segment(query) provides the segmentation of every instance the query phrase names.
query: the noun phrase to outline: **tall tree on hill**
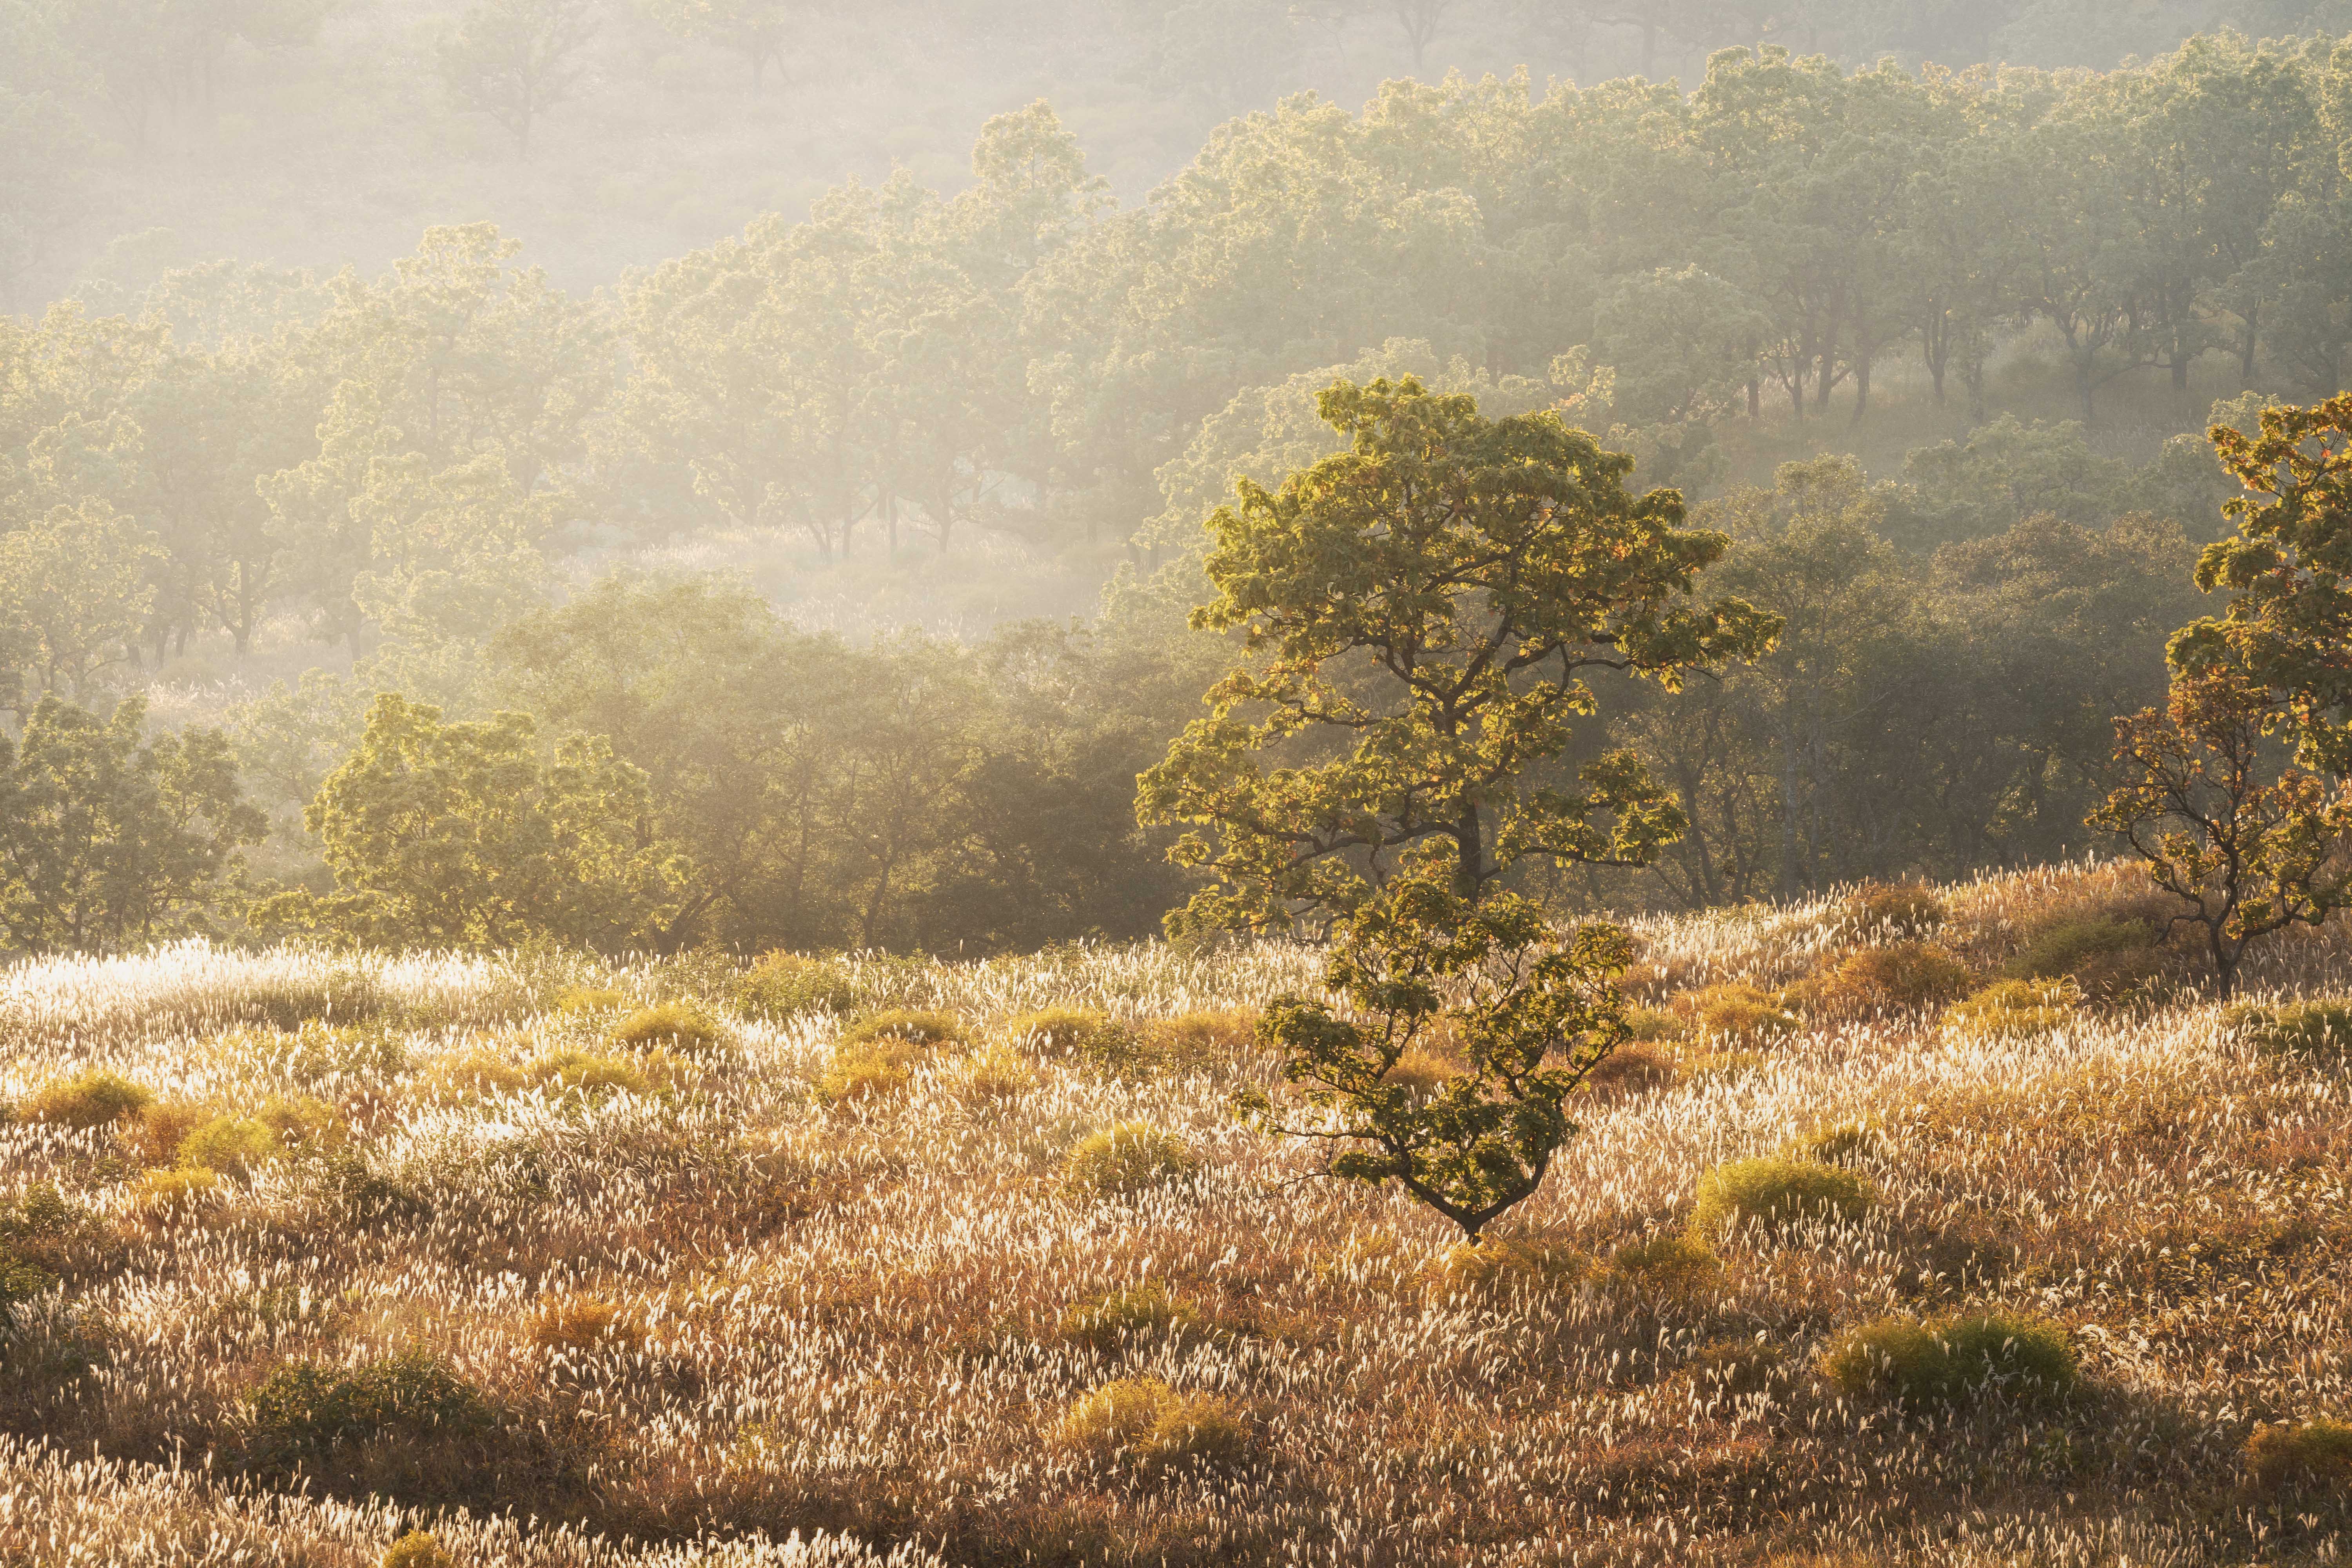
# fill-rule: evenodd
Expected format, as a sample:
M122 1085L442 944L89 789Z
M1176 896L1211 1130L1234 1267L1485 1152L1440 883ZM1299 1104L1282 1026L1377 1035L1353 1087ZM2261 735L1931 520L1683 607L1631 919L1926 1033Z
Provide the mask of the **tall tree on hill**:
M1671 685L1769 647L1777 625L1739 600L1696 601L1696 577L1723 554L1723 536L1683 529L1679 495L1624 489L1630 464L1547 414L1486 421L1467 396L1433 396L1410 380L1329 386L1318 408L1350 446L1268 490L1245 480L1208 522L1215 540L1205 567L1218 597L1193 613L1197 628L1240 631L1244 659L1206 696L1211 707L1139 783L1142 820L1191 825L1171 857L1212 877L1171 927L1307 930L1337 939L1328 977L1359 1010L1352 1021L1317 1001L1285 997L1269 1010L1266 1030L1309 1102L1336 1120L1287 1129L1341 1142L1333 1173L1374 1182L1396 1179L1475 1239L1486 1223L1533 1192L1570 1127L1565 1100L1623 1035L1622 1005L1610 982L1626 961L1623 936L1604 926L1563 936L1505 881L1524 863L1640 864L1685 828L1683 816L1629 754L1603 754L1559 787L1536 782L1596 708L1587 674L1602 669ZM1443 1015L1465 1040L1463 1071L1425 1101L1388 1075Z

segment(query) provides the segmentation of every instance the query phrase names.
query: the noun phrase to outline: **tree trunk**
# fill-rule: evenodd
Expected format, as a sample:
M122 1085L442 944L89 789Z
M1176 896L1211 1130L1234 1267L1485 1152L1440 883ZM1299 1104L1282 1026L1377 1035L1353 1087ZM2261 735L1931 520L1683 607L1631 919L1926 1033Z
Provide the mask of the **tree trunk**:
M1457 845L1457 868L1454 879L1454 890L1458 897L1474 903L1479 900L1484 881L1483 851L1483 826L1477 805L1466 802L1462 807L1455 831Z

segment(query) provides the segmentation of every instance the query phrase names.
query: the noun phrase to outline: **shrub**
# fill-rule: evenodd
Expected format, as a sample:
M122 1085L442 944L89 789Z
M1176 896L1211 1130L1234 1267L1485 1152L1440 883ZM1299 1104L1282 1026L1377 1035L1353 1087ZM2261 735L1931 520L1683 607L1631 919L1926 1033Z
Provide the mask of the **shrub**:
M215 1117L189 1133L179 1146L179 1162L184 1168L200 1169L233 1177L242 1177L277 1157L283 1150L276 1132L257 1119L228 1116Z
M526 1075L530 1082L561 1091L591 1094L604 1090L617 1090L636 1096L649 1092L652 1087L647 1074L639 1065L626 1058L562 1050L537 1060L530 1066Z
M1781 1224L1811 1217L1852 1218L1866 1212L1875 1199L1870 1184L1851 1172L1832 1165L1779 1157L1761 1157L1724 1163L1708 1172L1698 1184L1693 1223L1701 1230L1748 1220Z
M1968 967L1946 949L1927 942L1905 941L1880 947L1865 948L1848 954L1831 970L1791 987L1783 996L1805 1011L1827 1019L1852 1020L1878 1016L1914 1013L1955 1000L1969 992L1973 979Z
M1227 1400L1213 1394L1182 1395L1157 1378L1138 1378L1103 1384L1076 1400L1055 1429L1055 1443L1103 1463L1121 1463L1147 1470L1186 1467L1227 1468L1245 1462L1254 1447L1252 1435L1240 1412Z
M1698 1038L1712 1043L1761 1044L1782 1037L1795 1030L1797 1020L1767 993L1747 983L1724 983L1675 997L1671 1005L1688 1021Z
M1926 1321L1892 1318L1850 1329L1824 1353L1823 1371L1848 1394L1886 1395L1912 1407L1947 1406L1991 1394L2026 1402L2058 1398L2073 1389L2080 1375L2063 1331L2039 1320L2000 1309Z
M386 1549L380 1561L380 1568L458 1568L456 1560L441 1548L436 1537L428 1531L412 1531L403 1535Z
M633 1351L644 1345L646 1330L623 1306L599 1297L578 1296L548 1305L532 1318L530 1331L532 1342L543 1350L585 1350L615 1348Z
M1185 1141L1176 1133L1139 1121L1129 1121L1084 1139L1071 1149L1065 1163L1065 1178L1073 1188L1103 1195L1129 1194L1189 1175L1197 1165Z
M1194 1308L1155 1286L1145 1286L1114 1293L1087 1306L1066 1313L1058 1329L1062 1337L1105 1354L1139 1340L1188 1332L1199 1327L1200 1315Z
M638 1049L661 1047L690 1054L718 1047L727 1038L723 1027L692 1002L672 1002L635 1010L607 1031L607 1038L614 1044Z
M737 1005L746 1012L779 1019L815 1013L841 1014L853 1010L858 1002L857 991L845 967L835 961L777 950L765 954L732 988Z
M2075 1014L2080 997L2069 980L2001 980L1946 1008L1943 1023L1961 1033L1988 1037L2025 1037L2045 1034L2066 1024Z
M1103 1037L1118 1028L1108 1014L1094 1010L1055 1006L1015 1016L1004 1026L1011 1037L1036 1049L1078 1056L1081 1059L1098 1062L1107 1054L1113 1053L1132 1041L1105 1040Z
M1806 1136L1791 1144L1789 1152L1799 1160L1821 1165L1847 1166L1879 1154L1885 1142L1876 1129L1861 1122L1846 1122Z
M1234 1064L1254 1047L1260 1014L1251 1009L1195 1011L1155 1019L1141 1026L1140 1042L1146 1060L1158 1068L1181 1070L1213 1070Z
M1833 922L1838 934L1849 940L1885 942L1889 939L1918 939L1935 931L1949 918L1944 900L1927 886L1916 883L1889 884L1867 881L1843 901Z
M59 1283L55 1275L19 1257L10 1248L0 1246L0 1340L4 1340L10 1327L9 1309L36 1299Z
M476 1050L442 1058L427 1065L420 1077L420 1086L428 1099L444 1103L518 1092L527 1081L523 1071L512 1063L488 1051Z
M161 1101L150 1105L135 1118L123 1123L119 1130L120 1138L131 1157L144 1166L166 1166L174 1163L187 1136L212 1119L205 1108L181 1101Z
M845 1044L861 1044L871 1041L897 1041L924 1047L962 1043L967 1038L961 1020L945 1013L899 1008L883 1011L859 1018L840 1037Z
M1673 1040L1682 1037L1686 1027L1685 1021L1671 1011L1644 1005L1637 1005L1628 1009L1626 1016L1627 1039L1641 1043L1656 1043Z
M2245 1454L2249 1479L2259 1491L2276 1496L2352 1493L2352 1423L2317 1417L2296 1425L2259 1425L2247 1443Z
M611 987L568 987L559 994L554 1002L555 1012L568 1016L589 1016L619 1012L630 1005L630 998L625 994Z
M1507 1291L1517 1289L1540 1292L1569 1289L1590 1276L1593 1263L1587 1255L1565 1244L1531 1239L1489 1239L1455 1246L1447 1255L1439 1270L1439 1282L1452 1291Z
M283 1467L328 1458L342 1448L385 1438L460 1440L484 1433L496 1425L497 1412L481 1393L438 1359L419 1350L347 1370L308 1364L281 1366L255 1389L248 1401L251 1438L257 1458L266 1465Z
M143 1172L133 1190L133 1203L143 1213L157 1216L194 1208L213 1193L220 1180L216 1173L207 1167L195 1166L174 1169L151 1169Z
M966 1058L959 1081L964 1093L979 1099L994 1100L1012 1099L1033 1087L1037 1079L1029 1062L1017 1051L1000 1041Z
M1589 1072L1584 1081L1587 1091L1598 1097L1613 1098L1668 1088L1682 1075L1675 1060L1664 1051L1645 1045L1619 1046Z
M896 1096L912 1084L914 1066L925 1054L921 1047L902 1037L887 1037L878 1039L840 1042L833 1050L828 1066L815 1085L818 1095L829 1104L845 1105Z
M1660 1293L1680 1295L1712 1287L1721 1281L1724 1267L1716 1253L1703 1242L1687 1236L1669 1234L1619 1248L1611 1259L1611 1274L1621 1281Z
M2226 1023L2259 1049L2269 1054L2326 1059L2344 1058L2352 1053L2352 1001L2339 998L2320 998L2273 1006L2236 1006L2224 1015Z
M114 1073L93 1068L71 1079L53 1081L37 1091L18 1111L26 1119L80 1129L97 1128L125 1120L145 1110L154 1099L149 1090Z

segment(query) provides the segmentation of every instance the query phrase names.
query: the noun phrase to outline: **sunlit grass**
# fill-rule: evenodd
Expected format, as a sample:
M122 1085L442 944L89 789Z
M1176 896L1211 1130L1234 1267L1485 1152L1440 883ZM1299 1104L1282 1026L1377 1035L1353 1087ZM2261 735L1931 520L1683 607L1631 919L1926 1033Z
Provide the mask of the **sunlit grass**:
M1252 1009L1316 980L1313 954L1274 944L1190 956L1153 945L962 964L845 960L864 1006L956 1021L955 1039L891 1023L867 1034L908 1046L885 1093L838 1092L855 1015L734 1012L724 966L166 949L140 959L37 962L0 973L0 1238L31 1292L11 1313L0 1421L35 1445L0 1449L0 1562L369 1565L418 1527L457 1563L1015 1562L2210 1563L2336 1560L2347 1503L2256 1483L2255 1430L2323 1430L2352 1411L2352 1078L2334 1054L2268 1050L2195 994L1975 1028L1927 1009L1771 1031L1738 1054L1662 1041L1661 1066L1579 1104L1581 1131L1480 1257L1403 1196L1317 1178L1314 1153L1235 1122L1233 1087L1279 1081L1245 1027ZM1778 994L1875 940L1831 901L1638 925L1641 992L1658 1005L1712 985ZM2056 1397L1934 1403L1882 1393L1850 1351L1866 1326L2015 1321L2064 1346L2080 1380ZM392 1365L425 1366L465 1430L441 1438L414 1414L319 1452L293 1498L256 1448L255 1394L287 1367L320 1387ZM1937 942L1990 982L2026 939L2116 878L2075 868L1948 889ZM1696 1205L1708 1173L1747 1161L1804 1162L1872 1201ZM2326 994L2352 972L2335 931L2277 944L2256 965L2256 998ZM1138 1048L1088 1055L1027 1022L1042 1013L1110 1020ZM133 1088L156 1110L51 1117L93 1073ZM720 1026L687 1051L675 1024L628 1035L614 1020L690 1003Z

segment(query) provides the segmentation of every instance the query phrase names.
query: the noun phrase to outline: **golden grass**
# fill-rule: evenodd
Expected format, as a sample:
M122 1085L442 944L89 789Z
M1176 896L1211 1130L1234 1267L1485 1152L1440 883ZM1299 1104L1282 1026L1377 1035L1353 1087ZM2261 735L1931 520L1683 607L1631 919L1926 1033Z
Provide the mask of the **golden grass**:
M372 1567L420 1531L453 1563L533 1568L855 1568L983 1563L1618 1564L2315 1564L2344 1557L2348 1521L2329 1435L2352 1409L2352 1080L2334 1050L2270 1047L2191 994L2032 1031L1947 1029L1927 1006L1810 1016L1765 1047L1585 1096L1541 1192L1496 1226L1477 1263L1450 1261L1459 1235L1401 1195L1317 1177L1321 1151L1234 1121L1233 1082L1276 1088L1272 1058L1241 1026L1276 994L1315 991L1314 955L1268 943L1195 954L1156 945L966 963L830 959L827 977L882 1005L953 1016L973 1045L915 1042L892 1089L830 1108L809 1092L835 1063L836 1018L822 1010L733 1011L730 979L677 966L165 949L138 959L32 962L1 973L0 1249L57 1280L14 1306L0 1410L0 1563ZM439 1461L430 1437L331 1453L299 1497L252 1459L253 1395L284 1368L347 1374L416 1353L450 1371L495 1416ZM1917 937L1916 921L1843 924L1835 900L1635 923L1651 1004L1715 985L1780 992ZM2063 1398L1922 1401L1825 1362L1871 1324L1895 1349L2004 1312L2059 1333L2080 1374ZM1933 940L1983 984L2063 912L2100 905L2120 872L2063 868L1944 889ZM567 989L682 999L694 985L725 1037L666 1093L532 1076L568 1052L646 1072L655 1058L603 1037L613 1007L562 1009ZM1708 1172L1759 1159L1866 1181L1869 1206L1732 1202L1701 1237L1687 1230ZM2334 927L2260 949L2246 1001L2263 1009L2348 989L2352 947ZM1150 1048L1111 1073L1011 1027L1051 1009L1107 1019ZM147 1090L147 1109L84 1124L26 1113L43 1089L100 1072ZM187 1134L223 1116L266 1128L278 1149L234 1180L178 1162ZM364 1025L318 1015L328 995L372 998ZM1979 1336L1962 1348L1998 1378L2020 1374Z

